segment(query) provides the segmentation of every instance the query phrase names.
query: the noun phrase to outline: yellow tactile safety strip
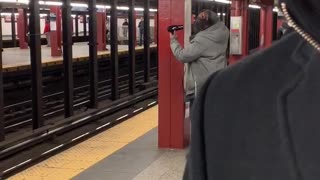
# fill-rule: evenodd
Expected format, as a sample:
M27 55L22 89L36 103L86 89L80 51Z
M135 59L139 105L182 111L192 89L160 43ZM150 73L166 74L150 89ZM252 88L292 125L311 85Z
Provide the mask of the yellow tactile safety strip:
M86 141L75 146L40 163L8 179L11 180L68 180L100 161L122 148L126 145L140 137L158 125L158 107L156 106L126 121L91 138Z

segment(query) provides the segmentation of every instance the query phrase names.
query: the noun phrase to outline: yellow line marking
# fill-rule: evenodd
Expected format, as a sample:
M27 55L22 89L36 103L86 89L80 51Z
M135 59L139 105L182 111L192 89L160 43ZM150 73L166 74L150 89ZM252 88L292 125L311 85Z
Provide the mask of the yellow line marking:
M112 154L143 135L158 125L158 107L156 106L132 118L85 141L36 165L10 178L10 180L68 180Z

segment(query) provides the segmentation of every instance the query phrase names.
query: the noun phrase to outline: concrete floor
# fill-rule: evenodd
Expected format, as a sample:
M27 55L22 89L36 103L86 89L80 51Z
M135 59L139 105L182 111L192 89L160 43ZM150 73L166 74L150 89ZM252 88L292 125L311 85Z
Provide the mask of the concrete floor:
M105 179L112 180L181 180L185 166L186 156L186 150L159 150L157 146L157 128L155 128L142 137L113 154L75 177L73 180L101 180Z

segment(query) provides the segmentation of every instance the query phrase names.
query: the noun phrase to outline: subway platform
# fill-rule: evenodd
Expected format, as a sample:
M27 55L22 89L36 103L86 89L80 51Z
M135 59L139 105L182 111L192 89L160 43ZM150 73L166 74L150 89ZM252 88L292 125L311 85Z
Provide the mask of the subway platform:
M77 180L99 180L103 179L114 180L178 180L182 178L185 165L187 150L169 150L159 149L157 144L158 134L158 106L156 106L116 126L73 147L11 177L10 180L58 180L70 179Z

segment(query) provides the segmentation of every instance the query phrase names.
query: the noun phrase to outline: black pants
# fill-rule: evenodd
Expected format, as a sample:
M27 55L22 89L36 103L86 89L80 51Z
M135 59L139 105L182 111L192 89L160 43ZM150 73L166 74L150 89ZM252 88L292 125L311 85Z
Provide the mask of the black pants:
M144 35L144 31L140 30L140 38L139 45L142 46L143 45Z
M191 111L195 100L195 97L192 93L192 95L187 95L185 99L185 102L189 102L190 104L190 109Z

